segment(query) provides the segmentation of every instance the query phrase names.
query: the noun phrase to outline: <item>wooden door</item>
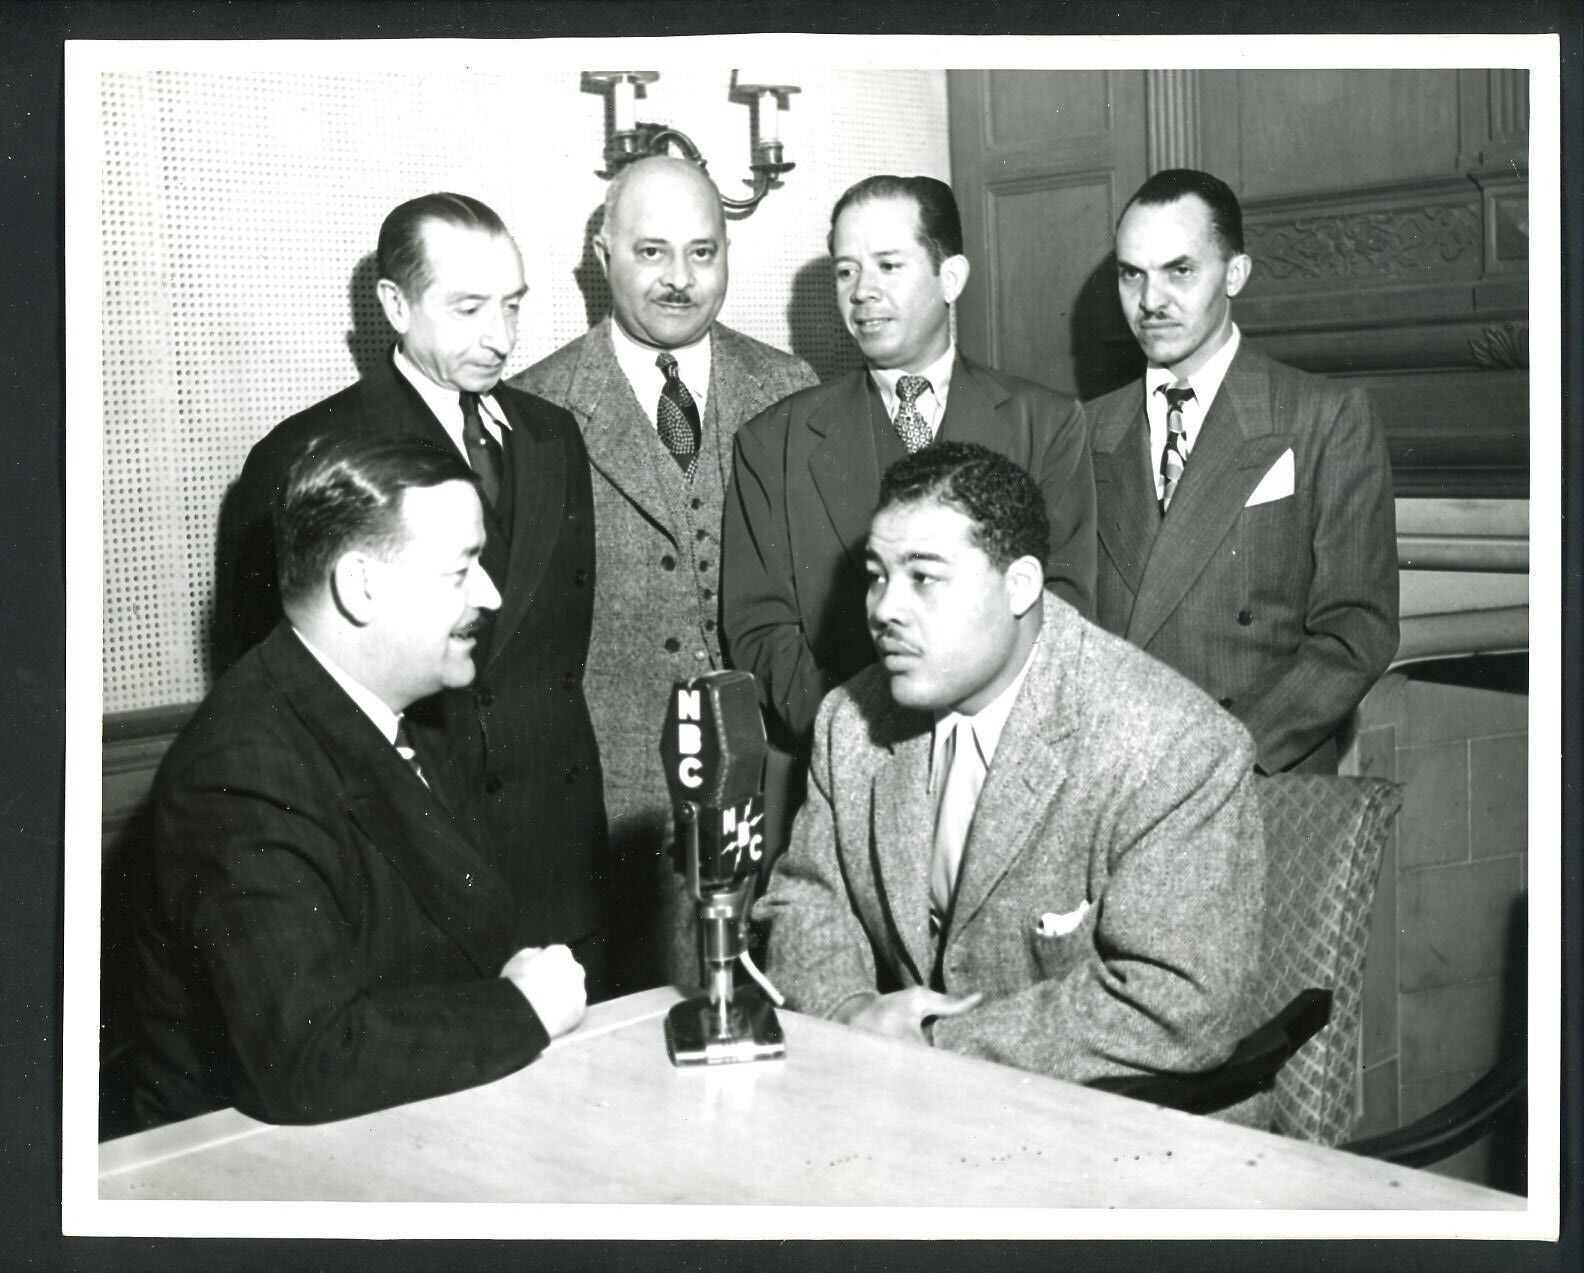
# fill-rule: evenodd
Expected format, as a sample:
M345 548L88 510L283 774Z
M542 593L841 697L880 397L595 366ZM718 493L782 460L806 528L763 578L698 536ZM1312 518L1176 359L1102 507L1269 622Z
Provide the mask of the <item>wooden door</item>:
M958 339L966 353L1000 369L1088 398L1118 386L1142 365L1117 303L1112 247L1114 224L1122 203L1146 177L1145 72L1135 70L1029 71L948 71L952 172L963 220L971 276L958 308Z

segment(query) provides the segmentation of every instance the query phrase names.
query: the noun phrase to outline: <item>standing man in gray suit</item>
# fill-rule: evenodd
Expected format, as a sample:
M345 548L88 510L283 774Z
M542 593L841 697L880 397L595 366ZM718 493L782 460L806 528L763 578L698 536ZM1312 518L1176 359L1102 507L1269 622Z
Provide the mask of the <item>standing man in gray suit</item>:
M1149 363L1144 378L1089 404L1099 520L1098 621L1195 681L1246 725L1255 738L1261 771L1336 772L1339 730L1393 657L1398 644L1398 576L1393 493L1387 448L1365 395L1279 364L1248 345L1231 319L1231 300L1246 284L1253 264L1244 250L1240 205L1230 188L1209 173L1177 168L1156 173L1133 195L1118 224L1116 248L1121 305Z
M671 683L722 666L719 583L722 507L734 437L741 424L788 394L817 382L806 363L716 322L728 284L728 247L719 192L700 166L666 155L639 160L619 172L607 190L603 223L593 244L612 291L614 315L510 381L514 386L568 408L581 428L593 471L596 549L594 617L584 686L603 762L606 804L618 877L629 894L626 987L632 990L668 979L690 985L699 978L691 915L663 847L670 836L670 802L657 747Z
M880 659L825 699L816 720L807 800L755 918L769 923L769 970L795 1009L873 1031L1080 1082L1123 1073L1194 1073L1220 1064L1257 1020L1254 996L1263 896L1264 850L1248 733L1187 680L1087 621L1044 587L1051 529L1037 485L1019 464L977 445L944 442L921 450L886 471L867 543L867 618Z

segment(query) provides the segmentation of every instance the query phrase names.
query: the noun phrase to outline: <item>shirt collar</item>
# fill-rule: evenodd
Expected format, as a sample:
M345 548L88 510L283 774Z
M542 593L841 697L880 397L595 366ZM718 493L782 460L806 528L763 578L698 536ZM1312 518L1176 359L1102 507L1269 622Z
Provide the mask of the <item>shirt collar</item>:
M679 349L661 350L642 345L632 338L613 315L610 320L611 337L615 356L641 404L653 418L665 379L664 374L655 363L660 353L669 352L677 361L679 376L698 406L702 420L710 382L712 355L712 339L710 331L692 345Z
M1036 639L1017 674L998 696L973 715L965 715L954 711L938 716L935 724L933 744L933 757L937 768L947 739L958 722L966 722L971 728L987 768L992 762L1007 721L1029 672L1040 641Z
M956 355L955 342L949 342L945 353L938 359L917 373L909 373L897 368L885 369L869 368L870 374L880 391L888 416L894 417L898 403L896 388L898 380L905 374L923 375L930 382L932 394L943 410L950 388L950 383Z
M311 643L305 635L293 625L292 632L303 646L372 722L389 743L394 744L401 717L400 713L393 712L383 700Z
M439 385L422 372L406 355L398 343L394 351L394 361L396 368L412 385L465 456L466 447L462 440L462 420L459 391L448 386ZM490 393L480 395L481 408L495 424L504 429L510 429L510 424Z
M1200 419L1208 411L1240 346L1240 331L1234 322L1229 338L1200 369L1185 379L1194 391L1194 402ZM1176 384L1179 380L1168 368L1151 366L1145 370L1145 389L1147 399L1153 401L1158 395L1158 388Z

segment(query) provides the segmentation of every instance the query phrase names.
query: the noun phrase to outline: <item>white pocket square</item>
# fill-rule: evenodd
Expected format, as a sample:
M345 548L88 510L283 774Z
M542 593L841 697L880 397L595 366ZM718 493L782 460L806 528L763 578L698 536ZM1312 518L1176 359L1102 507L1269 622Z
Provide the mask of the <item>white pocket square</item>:
M1295 474L1294 452L1289 448L1283 452L1264 475L1245 503L1246 508L1292 496L1294 492Z
M1090 908L1090 902L1086 899L1073 911L1062 914L1050 912L1043 914L1037 922L1036 931L1039 936L1048 938L1068 935L1077 929Z

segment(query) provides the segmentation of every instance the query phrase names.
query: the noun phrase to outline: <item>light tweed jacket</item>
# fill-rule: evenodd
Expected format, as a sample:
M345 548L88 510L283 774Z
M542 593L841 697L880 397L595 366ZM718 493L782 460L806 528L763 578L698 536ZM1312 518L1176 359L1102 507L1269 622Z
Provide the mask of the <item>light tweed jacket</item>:
M1248 733L1191 684L1046 594L1042 637L993 759L967 844L954 914L941 957L942 988L953 996L983 991L986 1001L965 1015L936 1021L934 1045L1078 1082L1133 1072L1189 1072L1214 1067L1258 1021L1255 993L1264 881L1264 847ZM755 917L770 924L769 973L796 1010L824 1016L857 991L929 984L933 959L927 909L932 810L927 794L931 720L892 702L883 668L874 665L827 698L818 715L807 801Z
M584 685L603 765L606 806L617 868L632 885L628 919L656 927L645 941L657 941L672 980L697 980L691 923L654 911L675 906L674 872L660 850L670 834L670 802L657 747L671 683L721 666L719 576L722 509L736 431L745 421L817 378L805 362L717 323L712 329L712 360L698 464L687 482L662 444L615 357L609 318L511 380L512 384L569 409L581 429L592 467L596 546L594 615Z

